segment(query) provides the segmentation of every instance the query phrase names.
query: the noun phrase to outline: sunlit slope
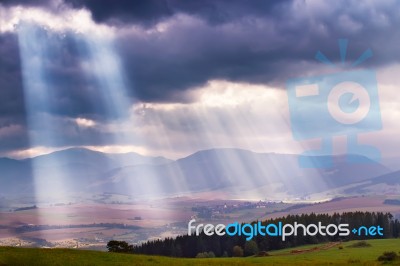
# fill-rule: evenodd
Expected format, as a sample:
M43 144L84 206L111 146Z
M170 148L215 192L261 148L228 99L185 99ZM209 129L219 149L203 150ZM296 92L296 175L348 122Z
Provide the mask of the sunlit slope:
M74 265L173 265L175 266L186 265L293 265L382 265L376 260L383 252L390 251L400 252L400 239L387 239L383 240L372 240L366 241L372 246L368 247L356 248L351 246L355 241L339 244L334 244L327 247L327 244L311 246L298 247L294 249L289 249L270 252L270 256L264 257L230 258L198 259L186 259L150 256L110 253L104 252L75 250L59 249L38 249L10 248L6 247L0 248L0 265ZM400 265L400 261L396 261L393 265Z

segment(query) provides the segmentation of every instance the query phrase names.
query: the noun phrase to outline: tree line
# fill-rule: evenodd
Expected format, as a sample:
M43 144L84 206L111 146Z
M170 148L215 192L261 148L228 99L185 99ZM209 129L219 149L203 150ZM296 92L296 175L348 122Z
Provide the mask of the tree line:
M242 235L229 236L227 235L220 236L216 235L208 236L202 233L198 236L192 235L186 235L160 240L149 241L140 245L129 245L123 241L110 240L108 247L109 251L125 252L138 254L157 255L177 257L214 257L248 256L272 250L276 250L310 244L315 244L334 241L362 240L376 238L396 238L400 236L400 221L396 219L389 213L375 212L349 212L341 214L335 212L333 215L325 214L313 214L289 215L284 217L262 221L261 224L265 226L272 223L293 224L297 222L305 225L321 223L323 225L333 224L337 225L342 224L349 224L349 230L363 226L367 227L376 226L383 228L382 235L359 235L351 233L347 236L341 236L338 234L331 236L318 234L313 236L300 234L286 237L285 242L279 237L275 237L256 235L251 241L246 241L246 236Z

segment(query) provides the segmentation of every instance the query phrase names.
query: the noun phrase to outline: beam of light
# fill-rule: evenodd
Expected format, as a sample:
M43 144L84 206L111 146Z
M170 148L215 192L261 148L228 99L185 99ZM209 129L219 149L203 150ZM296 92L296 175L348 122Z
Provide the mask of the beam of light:
M198 158L202 169L196 169L204 174L195 181L200 184L206 180L214 179L213 185L223 180L230 186L225 190L227 197L254 199L266 199L293 198L293 196L284 193L288 187L292 192L299 192L296 188L300 184L305 188L322 188L327 186L325 182L321 177L321 173L314 169L304 170L299 169L296 155L279 156L265 153L265 151L291 152L298 153L303 150L302 143L295 142L287 143L291 138L288 111L284 107L286 103L284 91L244 84L239 85L227 82L215 81L199 91L198 102L189 104L153 104L143 111L153 131L163 132L162 136L170 136L171 140L167 138L157 138L157 147L167 146L173 149L179 146L189 151L219 148L230 148L215 152L208 152L206 158ZM256 155L243 151L237 151L232 148L239 148L260 152ZM274 143L274 138L281 142L281 145ZM216 176L213 172L221 173L225 176ZM282 145L281 135L286 139ZM252 158L251 162L247 161L246 156ZM297 196L303 196L301 191Z
M95 80L96 88L102 100L101 104L106 110L107 116L114 120L113 124L111 140L104 140L108 143L114 143L114 145L127 144L146 146L146 142L145 138L141 138L132 129L136 125L125 125L129 118L132 107L129 100L128 91L130 85L124 77L124 70L115 49L111 38L106 38L94 34L87 38L83 38L84 47L80 47L83 54L87 54L87 62L85 62L85 72ZM140 166L133 169L123 169L118 173L123 176L128 176L128 180L118 180L118 176L115 176L116 180L126 182L130 189L131 194L135 196L141 195L147 197L161 197L171 192L185 190L184 185L185 183L179 170L175 167L166 167L162 170L157 167ZM172 176L173 180L162 180L158 179L160 171L164 171L167 176Z
M47 72L50 57L48 56L52 49L48 35L46 31L34 24L26 23L19 24L18 34L20 57L22 68L22 72L26 114L31 147L55 147L60 146L60 128L57 127L56 118L51 113L56 88ZM38 207L38 224L48 224L61 223L63 219L60 215L54 216L49 208L53 204L67 204L72 201L70 188L72 175L68 173L65 167L62 169L63 161L58 158L50 155L46 160L38 158L32 160L32 179L35 200ZM40 233L45 239L47 234L44 231Z
M177 163L169 164L162 166L162 170L166 177L169 177L169 179L163 188L163 192L166 196L168 192L169 195L173 194L177 196L190 193L190 187L185 177L184 173L184 169L182 169L178 161ZM160 127L157 131L156 135L148 135L147 137L152 139L158 144L156 144L159 148L171 151L176 147L170 142L170 138L167 131ZM151 122L154 122L159 125L163 123L158 116L155 116ZM158 178L161 176L159 174ZM168 191L166 189L164 188L168 188Z
M128 95L128 90L132 85L128 83L124 77L124 71L119 60L119 56L115 52L111 38L91 35L90 38L85 38L84 41L86 45L85 50L88 55L87 70L84 72L91 73L95 78L97 87L101 97L103 106L105 107L108 115L121 120L121 123L116 123L117 128L112 130L114 136L112 142L116 144L121 143L130 143L142 146L146 146L146 136L141 137L135 133L135 128L141 125L136 124L132 124L125 127L124 124L130 115L130 111L133 109L130 103ZM137 167L133 173L127 173L129 175L129 184L132 194L146 195L144 197L162 197L188 190L188 185L185 179L179 164L174 164L157 167ZM158 132L158 137L163 137L168 138L167 134L162 132ZM160 180L160 175L166 177Z
M48 63L48 59L47 54L51 48L48 44L47 35L46 31L34 25L28 24L22 24L19 29L18 34L22 67L22 72L27 116L30 134L30 138L31 146L57 146L59 139L56 134L57 130L52 123L54 119L50 113L52 106L52 96L54 93L54 85L45 70ZM48 169L48 173L44 172L38 173L39 169L44 166L39 162L34 161L35 188L37 192L37 197L41 200L53 196L59 199L65 199L64 173L59 172L55 169ZM56 162L50 162L50 165Z

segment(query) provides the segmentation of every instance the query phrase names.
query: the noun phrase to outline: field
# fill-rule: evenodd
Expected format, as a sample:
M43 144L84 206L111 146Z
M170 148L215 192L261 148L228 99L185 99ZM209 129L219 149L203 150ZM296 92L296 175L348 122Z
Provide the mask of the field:
M368 197L352 197L339 199L332 201L303 205L296 208L293 203L269 203L259 208L254 208L244 205L247 201L233 200L212 200L197 198L180 197L143 202L119 203L97 203L99 202L48 205L33 209L13 211L11 207L0 211L0 246L46 247L69 248L79 247L84 249L105 250L106 243L112 239L123 240L133 244L148 240L176 236L187 232L187 221L199 214L191 209L200 206L207 209L216 215L210 218L196 217L197 221L205 223L229 223L237 221L246 222L281 217L291 214L313 213L328 213L352 211L374 211L391 212L396 218L400 218L400 205L387 205L383 203L386 198L382 196L370 196ZM106 198L112 202L120 202L122 198ZM26 230L18 230L22 226L31 226ZM44 228L33 228L38 225L44 225L49 226ZM102 227L101 223L110 223ZM220 209L226 204L227 208ZM120 227L124 224L128 227Z
M20 248L0 247L0 266L11 265L92 265L175 265L173 266L188 265L291 265L382 265L377 260L378 256L387 251L400 251L400 239L387 239L385 240L369 240L370 247L350 247L355 241L343 243L332 243L299 247L294 249L287 249L278 251L270 252L270 256L264 257L230 258L198 259L183 259L152 256L121 254L93 251L89 251L65 249L38 249ZM400 261L396 261L390 265L400 265Z
M34 209L19 211L6 211L0 212L0 246L12 246L21 245L27 247L35 246L40 247L46 246L70 248L75 247L79 241L79 247L89 247L93 249L105 249L106 242L110 239L116 239L137 242L153 238L172 236L186 232L187 228L174 228L175 223L189 220L193 212L188 208L179 208L172 205L151 202L146 204L100 204L96 203L86 204L81 203L61 206L45 206ZM35 226L38 225L46 225L50 228L21 231L15 231L22 226ZM102 223L110 223L107 227L99 225ZM37 240L45 240L50 243L41 243ZM132 226L120 229L120 225ZM49 226L60 226L60 228L53 228ZM136 229L131 227L136 225Z

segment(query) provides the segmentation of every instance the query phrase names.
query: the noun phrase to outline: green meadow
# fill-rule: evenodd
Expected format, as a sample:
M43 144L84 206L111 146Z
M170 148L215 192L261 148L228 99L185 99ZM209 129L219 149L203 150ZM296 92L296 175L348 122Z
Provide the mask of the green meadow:
M385 239L381 240L368 240L367 242L371 246L363 247L351 247L359 241L353 241L342 243L332 243L304 246L290 249L268 252L269 256L261 257L219 258L205 259L207 258L193 259L172 258L166 257L126 254L92 251L65 249L46 249L3 247L0 248L0 266L11 265L74 265L170 265L178 266L183 265L191 266L192 265L298 265L382 265L384 264L376 259L384 252L393 251L400 255L400 239ZM395 261L386 263L385 265L400 265L400 259Z

